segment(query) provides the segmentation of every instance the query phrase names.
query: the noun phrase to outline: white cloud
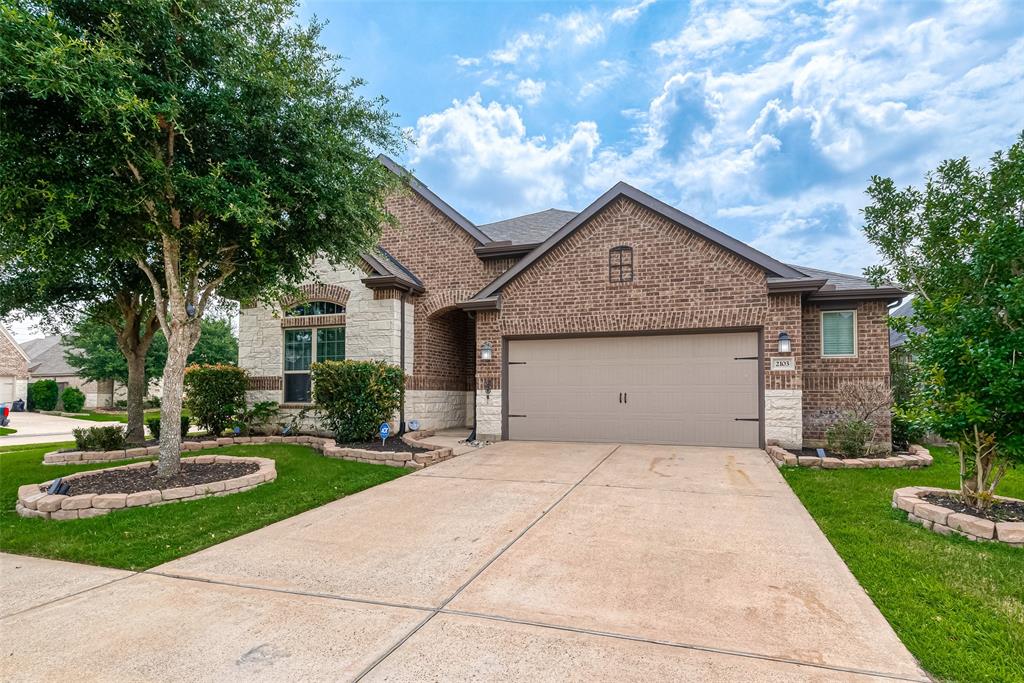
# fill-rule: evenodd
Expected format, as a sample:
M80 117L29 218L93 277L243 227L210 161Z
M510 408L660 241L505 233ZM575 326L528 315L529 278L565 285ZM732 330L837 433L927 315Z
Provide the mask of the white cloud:
M763 37L770 31L770 24L768 19L775 10L767 7L760 8L741 6L733 7L723 12L717 5L708 8L706 12L698 15L674 38L656 42L652 45L652 49L661 56L676 56L688 54L705 54L724 47L731 47Z
M635 4L621 7L613 11L609 16L609 20L614 23L631 23L637 19L644 9L653 4L657 0L641 0Z
M604 29L601 22L601 17L592 12L587 14L577 11L553 20L560 32L568 35L577 46L586 46L601 41L604 37Z
M584 82L578 93L578 99L584 99L600 93L606 90L625 76L629 71L628 63L624 60L599 60L597 74L583 78Z
M431 186L443 196L451 193L467 200L458 202L460 207L467 206L483 216L514 215L534 209L562 205L571 200L570 191L582 180L600 142L596 124L589 121L577 122L565 135L553 140L540 136L529 137L519 111L515 107L492 102L485 104L479 93L463 101L455 100L448 109L419 118L413 131L416 141L411 162L414 168L431 181Z
M467 67L477 66L481 64L481 59L477 57L463 57L455 54L454 58L457 65L464 68Z
M517 85L514 93L528 104L533 105L538 103L542 96L546 86L545 81L535 81L532 79L528 78L520 81Z
M544 44L544 35L535 33L520 33L514 38L506 42L503 47L490 52L488 56L493 62L501 64L517 64L524 55L529 56L532 51Z

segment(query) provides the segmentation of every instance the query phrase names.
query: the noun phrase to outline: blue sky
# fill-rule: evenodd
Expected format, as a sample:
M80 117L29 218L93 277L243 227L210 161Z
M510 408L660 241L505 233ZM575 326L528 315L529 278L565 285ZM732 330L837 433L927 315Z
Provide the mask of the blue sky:
M328 20L324 41L344 58L348 73L367 79L366 95L385 95L414 141L401 160L435 191L473 221L482 223L551 207L579 210L622 179L783 260L857 273L876 258L858 231L865 190L871 174L890 175L902 184L915 183L942 159L966 155L980 165L997 149L1008 147L1024 126L1024 2L988 0L950 3L840 0L833 2L689 2L629 0L593 3L511 2L304 2L300 17Z

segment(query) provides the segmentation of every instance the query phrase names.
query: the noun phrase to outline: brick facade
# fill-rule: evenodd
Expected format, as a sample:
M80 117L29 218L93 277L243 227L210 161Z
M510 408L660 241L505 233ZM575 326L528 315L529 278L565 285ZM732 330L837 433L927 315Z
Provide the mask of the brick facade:
M0 403L21 399L27 401L27 387L29 378L28 361L18 345L5 329L0 326Z

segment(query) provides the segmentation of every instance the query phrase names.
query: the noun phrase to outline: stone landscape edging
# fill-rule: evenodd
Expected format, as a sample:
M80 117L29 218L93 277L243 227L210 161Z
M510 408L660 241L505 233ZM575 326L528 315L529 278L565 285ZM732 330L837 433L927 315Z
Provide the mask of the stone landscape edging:
M417 470L453 457L452 448L438 447L424 453L382 452L339 446L330 438L303 435L293 436L276 435L272 436L222 437L200 441L185 441L180 445L183 451L199 450L234 445L281 443L308 445L326 457L398 467ZM157 456L159 452L159 446L153 446L107 451L75 451L46 453L43 457L43 465L84 464L93 464ZM401 437L403 444L419 447L427 447L417 441L433 435L434 430L421 430L416 432L408 432Z
M276 465L274 460L266 458L219 455L206 455L182 458L182 462L194 462L198 464L217 463L255 463L260 468L255 472L225 480L165 489L154 489L133 493L81 494L72 496L46 493L40 489L51 484L53 480L37 484L19 486L16 510L21 517L35 517L56 520L89 518L106 514L115 509L144 507L195 500L211 496L221 496L244 492L262 484L276 479ZM153 463L147 461L97 470L89 470L66 475L63 479L67 481L101 472L148 467Z
M781 467L785 465L829 469L901 468L917 468L931 466L934 459L925 447L912 443L908 448L909 454L895 454L885 458L871 458L843 459L831 457L820 458L816 456L798 456L776 445L768 445L765 450L777 466Z
M893 493L892 507L908 512L908 520L942 535L959 534L971 540L1000 542L1019 548L1024 547L1024 522L994 522L977 516L959 512L919 497L922 493L939 493L959 495L958 491L933 487L919 486L897 488ZM996 500L1020 502L1016 499L998 496Z

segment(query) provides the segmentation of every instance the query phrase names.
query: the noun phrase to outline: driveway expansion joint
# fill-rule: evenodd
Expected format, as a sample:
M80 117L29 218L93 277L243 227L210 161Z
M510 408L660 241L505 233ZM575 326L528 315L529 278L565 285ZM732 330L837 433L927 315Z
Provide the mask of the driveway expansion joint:
M0 616L1 621L44 607L87 593L91 591L111 585L118 582L138 576L141 572L132 572L125 576L118 577L90 587L51 599L35 605L30 606L18 611Z

